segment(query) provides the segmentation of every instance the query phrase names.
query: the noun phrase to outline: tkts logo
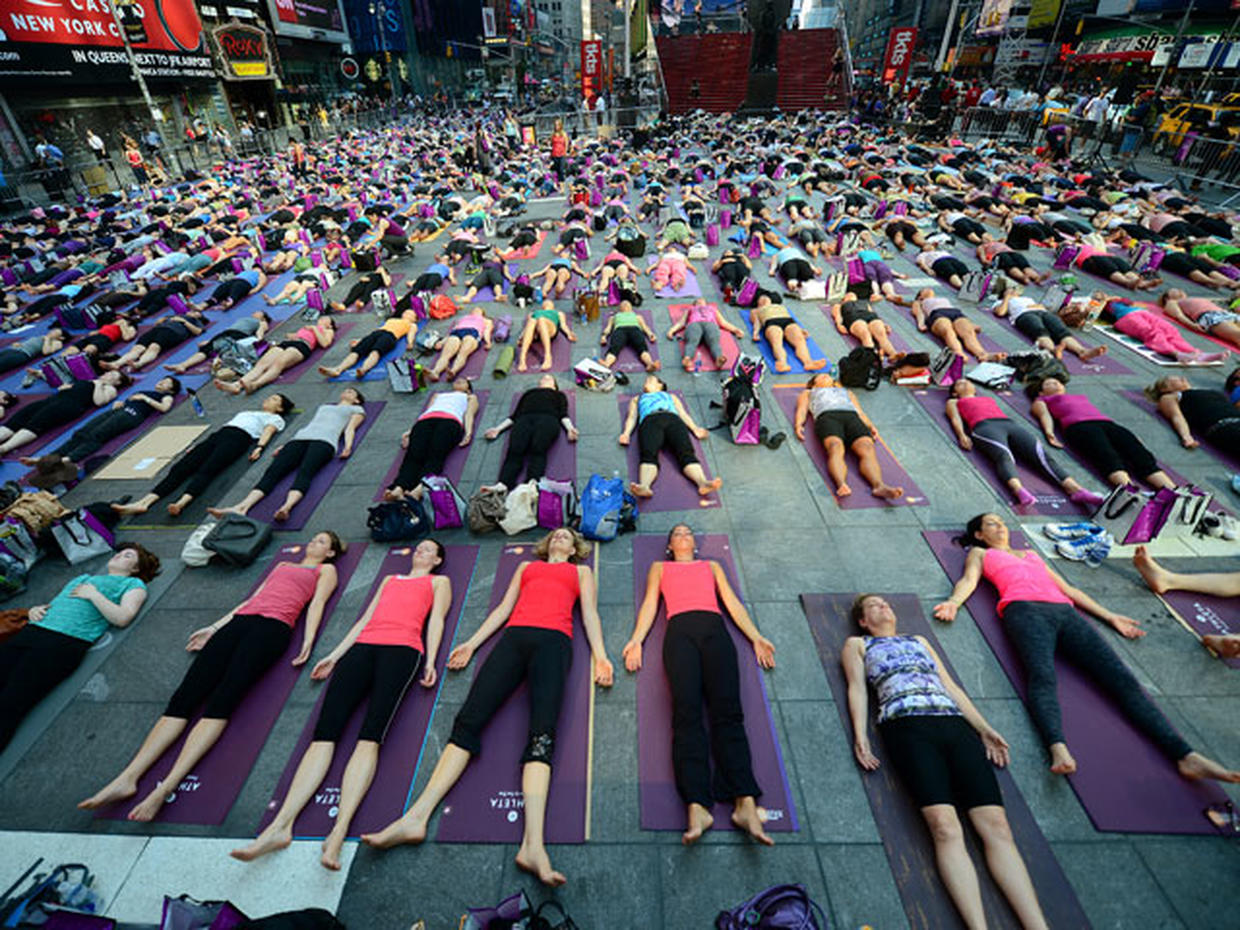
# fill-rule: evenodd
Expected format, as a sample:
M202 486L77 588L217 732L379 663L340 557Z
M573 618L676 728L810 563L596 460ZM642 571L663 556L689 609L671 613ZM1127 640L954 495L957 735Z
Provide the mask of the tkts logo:
M885 56L883 70L883 82L888 83L895 81L904 84L910 70L917 37L917 29L913 27L899 27L891 30Z

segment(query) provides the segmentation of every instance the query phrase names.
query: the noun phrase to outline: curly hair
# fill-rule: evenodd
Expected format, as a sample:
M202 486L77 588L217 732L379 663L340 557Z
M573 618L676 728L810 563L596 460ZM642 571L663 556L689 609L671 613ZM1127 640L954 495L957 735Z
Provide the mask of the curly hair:
M580 562L587 558L592 550L591 544L576 530L569 527L562 527L572 534L574 542L574 549L571 561ZM534 553L539 559L544 560L548 559L550 541L556 530L552 530L542 537L534 546Z

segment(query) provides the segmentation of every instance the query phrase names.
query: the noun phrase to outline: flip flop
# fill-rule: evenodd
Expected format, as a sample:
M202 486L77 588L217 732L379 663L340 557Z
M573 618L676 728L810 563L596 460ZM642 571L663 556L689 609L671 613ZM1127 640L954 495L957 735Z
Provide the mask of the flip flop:
M779 431L772 435L767 439L765 441L765 445L772 450L777 450L783 443L787 437L785 432Z

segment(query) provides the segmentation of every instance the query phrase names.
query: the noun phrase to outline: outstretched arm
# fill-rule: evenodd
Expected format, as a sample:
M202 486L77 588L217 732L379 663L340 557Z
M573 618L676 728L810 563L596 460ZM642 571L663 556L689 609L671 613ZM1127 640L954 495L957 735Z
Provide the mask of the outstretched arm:
M718 562L713 560L710 562L719 598L735 624L752 644L759 665L764 668L773 668L775 664L774 653L774 645L760 633L747 610L732 588L722 567Z
M642 668L642 645L656 618L663 570L663 561L655 561L649 569L644 597L638 611L634 630L623 650L623 656L627 671L634 672Z
M953 679L935 650L925 637L917 636L918 641L925 647L934 660L939 677L949 695L959 708L966 721L976 730L983 742L988 757L996 766L1005 767L1011 759L1008 743L986 720L965 692Z
M936 619L946 622L954 621L959 608L964 604L974 591L982 576L982 569L984 550L980 547L975 547L969 550L962 576L956 583L948 600L935 606L933 613Z
M847 639L841 654L841 663L846 677L849 716L853 731L853 744L854 754L859 764L868 771L879 769L880 762L872 753L868 729L868 693L864 665L864 642L860 636Z
M527 562L521 564L514 573L502 600L487 616L477 631L464 642L453 650L448 661L448 668L458 670L467 666L477 648L506 623L516 603L520 592L520 585Z
M1111 626L1125 638L1134 639L1144 637L1146 634L1137 621L1133 619L1105 608L1082 590L1070 584L1059 574L1048 566L1047 571L1064 595L1070 598L1076 606Z
M427 622L425 645L424 666L421 682L424 687L432 687L437 679L436 660L443 636L445 621L452 602L451 580L445 576L436 576L432 581L434 596L431 612Z
M580 565L577 568L579 578L581 611L584 629L591 648L594 682L601 686L610 687L614 679L614 670L611 662L608 658L602 632L601 621L597 608L597 584L592 570L588 566Z
M321 568L313 597L307 609L302 648L292 662L293 666L301 666L307 661L314 644L318 629L321 624L324 610L328 601L338 584L338 574L334 565L326 564Z

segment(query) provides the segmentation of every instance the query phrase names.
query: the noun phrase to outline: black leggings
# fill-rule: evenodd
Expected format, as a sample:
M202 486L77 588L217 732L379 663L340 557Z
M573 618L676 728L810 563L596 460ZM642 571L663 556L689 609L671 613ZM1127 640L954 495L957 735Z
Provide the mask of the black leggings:
M31 363L35 358L21 349L9 347L9 348L0 349L0 373L11 371Z
M609 336L608 347L608 354L617 355L626 347L631 348L638 356L649 351L648 340L643 330L636 326L623 326L613 328Z
M551 765L554 755L555 734L572 657L572 640L561 632L539 628L510 626L504 630L499 641L478 672L464 704L455 719L449 742L476 756L481 750L481 734L486 725L513 692L524 682L528 685L530 711L527 742L520 763L539 762Z
M369 700L358 739L382 743L404 697L420 669L423 657L422 653L409 646L355 643L338 662L331 676L313 735L314 741L338 742L357 706L369 695Z
M756 797L762 793L753 774L740 693L737 651L719 613L708 611L686 611L668 619L663 646L663 662L672 697L672 758L677 789L683 801L710 807L717 801L729 801L748 796ZM703 700L709 720L709 738L704 724ZM715 770L712 782L710 760L713 755Z
M992 765L976 732L961 715L910 715L887 720L878 727L892 765L919 808L942 804L954 804L968 810L983 806L1003 806L1002 797Z
M1022 223L1013 223L1006 238L1006 243L1013 248L1019 250L1026 250L1034 239L1045 243L1051 236L1051 231L1044 225L1040 223Z
M739 287L749 275L749 271L741 260L724 262L720 267L717 275L722 283L735 289Z
M0 645L0 752L6 747L21 723L31 710L59 684L75 671L91 647L89 641L30 624Z
M305 494L318 472L333 460L336 451L333 445L325 441L317 440L293 440L284 445L271 461L255 488L266 495L271 493L284 477L296 469L298 473L290 489Z
M1178 761L1192 750L1145 692L1124 663L1099 634L1071 605L1036 601L1017 601L1007 604L1002 617L1002 624L1025 669L1027 685L1026 701L1035 725L1047 746L1064 741L1054 662L1056 652L1060 653L1112 697L1128 719L1150 739L1169 760Z
M515 487L524 465L526 481L537 480L545 474L547 454L558 436L561 428L559 420L552 414L525 414L516 418L511 429L508 447L501 467L499 481L509 488Z
M1155 457L1141 442L1138 437L1125 427L1111 420L1086 420L1063 428L1063 435L1068 445L1104 477L1120 470L1129 470L1143 478L1159 470Z
M228 720L250 689L287 650L292 634L292 627L278 620L254 614L238 614L210 637L195 659L168 703L163 716L188 720L201 705L204 718Z
M347 307L357 303L364 303L369 300L373 292L384 287L382 277L368 275L353 284L342 303Z
M232 278L219 284L212 293L210 303L221 303L227 300L235 303L249 294L253 288L249 281L241 278Z
M442 474L446 459L459 444L464 436L464 426L456 420L444 417L432 417L417 421L412 428L407 448L396 478L390 487L398 487L406 491L413 490L425 475Z
M67 443L56 450L56 454L75 462L80 462L97 452L106 443L132 429L136 428L143 420L137 419L124 409L107 410L78 428Z
M1038 437L1031 431L1007 418L993 418L980 421L970 430L976 446L990 461L1001 480L1006 483L1017 476L1016 466L1017 460L1032 470L1039 469L1060 484L1068 477L1067 473L1057 461L1049 455Z
M641 422L638 428L639 459L641 464L653 465L657 464L660 451L667 446L675 457L681 469L698 462L688 428L678 415L669 412L659 411L648 415Z
M161 498L169 495L182 485L186 485L184 492L193 497L199 497L222 471L240 459L254 443L253 437L244 430L234 426L225 426L211 434L189 450L172 465L167 475L153 487L152 492Z

